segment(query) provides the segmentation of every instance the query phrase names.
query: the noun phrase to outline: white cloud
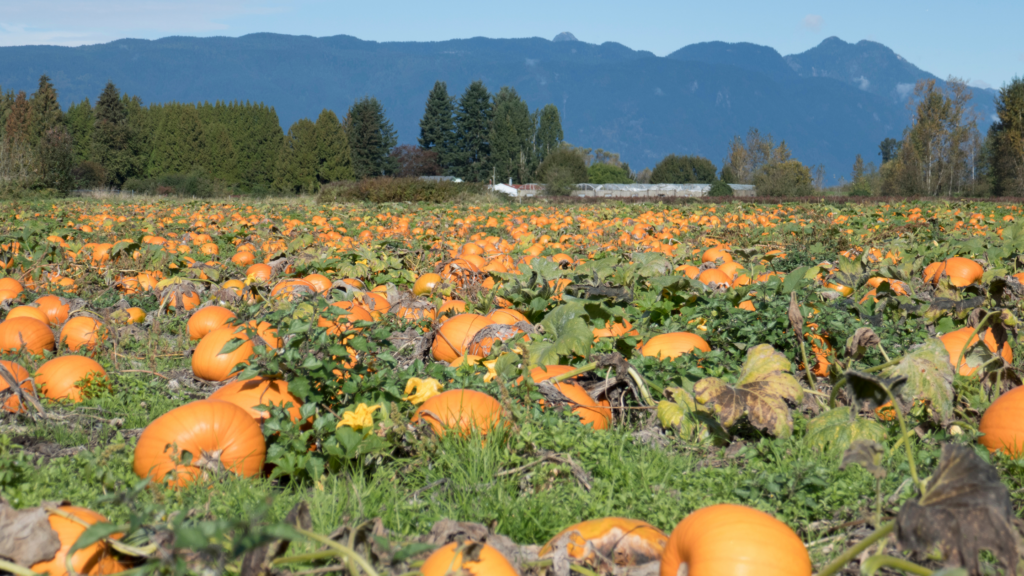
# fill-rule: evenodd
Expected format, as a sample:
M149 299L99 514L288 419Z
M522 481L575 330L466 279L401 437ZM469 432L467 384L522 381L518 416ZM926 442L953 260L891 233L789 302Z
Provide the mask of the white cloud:
M223 33L229 29L231 21L251 16L283 13L294 9L296 5L260 0L95 0L88 2L73 0L34 0L30 2L4 2L0 10L0 45L51 44L73 46L105 42L121 38L153 38L177 34L206 35Z
M803 18L802 22L802 26L808 30L817 31L824 25L824 20L821 15L809 14Z
M914 84L908 83L898 83L895 88L897 93L900 98L906 98L913 92L914 88Z
M971 86L983 89L991 89L993 86L984 81L980 80L972 80L967 83Z
M870 85L870 81L862 75L858 78L854 80L858 82L860 90L867 91Z

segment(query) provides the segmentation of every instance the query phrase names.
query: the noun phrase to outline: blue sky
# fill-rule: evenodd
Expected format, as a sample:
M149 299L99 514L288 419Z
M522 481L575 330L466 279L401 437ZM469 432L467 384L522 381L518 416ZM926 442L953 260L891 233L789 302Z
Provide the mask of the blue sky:
M126 37L153 39L173 35L202 36L238 36L258 31L323 36L345 34L376 41L430 41L479 36L509 38L538 36L548 38L570 30L579 40L595 43L613 41L662 56L691 43L714 40L751 42L774 47L783 55L806 50L832 35L852 43L864 39L883 43L914 64L942 78L952 75L967 79L974 85L998 88L1017 75L1024 75L1024 36L1014 31L1024 19L1023 0L977 0L970 2L947 0L861 0L855 1L751 0L652 0L568 2L529 0L511 2L392 0L385 2L353 2L322 0L35 0L2 2L0 9L0 45L53 44L73 46L106 42Z

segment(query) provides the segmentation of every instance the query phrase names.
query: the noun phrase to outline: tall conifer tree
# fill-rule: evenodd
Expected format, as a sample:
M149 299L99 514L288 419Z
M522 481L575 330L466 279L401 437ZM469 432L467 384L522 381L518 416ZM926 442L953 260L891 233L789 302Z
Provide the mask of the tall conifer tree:
M19 92L15 98L5 124L5 141L10 144L28 144L31 136L31 117L32 111L31 106L24 92Z
M549 104L544 107L540 113L539 124L536 135L535 145L538 157L538 162L542 162L550 152L558 148L562 141L564 136L560 120L560 115L556 106Z
M303 118L293 124L283 139L283 145L277 162L276 171L275 186L279 189L291 192L314 192L317 182L317 150L316 127L312 121Z
M203 144L203 133L198 112L194 105L173 104L166 107L154 140L149 173L154 176L188 173L200 165L204 155Z
M447 170L451 162L451 154L454 148L455 130L455 103L453 98L448 94L445 82L437 81L429 94L424 115L420 122L421 133L418 142L421 149L435 151L438 156L438 165L443 170Z
M119 185L135 171L135 159L131 149L132 140L127 119L127 113L119 91L113 83L108 82L97 101L95 109L96 122L93 132L93 156L106 170L109 184Z
M365 178L391 174L396 170L396 160L389 155L397 143L397 135L391 124L387 119L382 104L375 98L368 97L360 100L352 105L345 120L345 126L352 155L352 168L356 177Z
M229 129L225 124L218 122L203 125L203 147L204 151L202 164L212 178L226 182L237 182L237 163L233 143Z
M75 163L80 163L90 159L91 153L92 135L96 120L92 105L87 97L81 102L70 106L65 116L65 121L72 139Z
M57 98L57 94L48 76L44 75L40 77L38 90L31 97L32 113L30 135L30 139L33 145L37 144L45 132L58 126L62 119L62 113Z
M316 175L320 183L325 183L342 180L350 180L355 177L352 167L352 154L345 129L335 113L330 110L324 109L319 116L315 124L317 163Z
M482 81L474 81L460 98L456 118L456 134L454 150L451 155L451 166L448 172L467 181L487 181L490 176L490 145L489 141L493 111L490 95Z

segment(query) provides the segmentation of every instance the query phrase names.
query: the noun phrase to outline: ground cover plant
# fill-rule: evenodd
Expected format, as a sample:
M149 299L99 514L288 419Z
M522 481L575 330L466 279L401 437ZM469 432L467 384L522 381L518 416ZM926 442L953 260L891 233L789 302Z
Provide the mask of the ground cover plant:
M11 204L0 218L0 405L0 570L16 574L213 573L246 574L662 574L1015 573L1019 561L1017 519L1024 503L1024 409L1017 324L1024 291L1024 217L1020 205L991 203L785 204L315 204L304 200L243 204L148 200L120 203L86 200Z

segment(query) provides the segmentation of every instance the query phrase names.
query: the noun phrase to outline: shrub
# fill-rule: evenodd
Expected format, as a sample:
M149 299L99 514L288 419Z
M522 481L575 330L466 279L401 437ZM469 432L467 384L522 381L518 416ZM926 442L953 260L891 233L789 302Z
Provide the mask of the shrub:
M545 181L546 190L546 194L556 196L570 196L576 189L577 179L571 168L563 166L556 166L547 170L547 177Z
M657 164L652 173L650 182L656 184L712 183L715 178L718 168L708 159L696 156L679 156L670 154Z
M138 194L168 196L181 196L203 198L208 198L215 195L215 189L214 184L206 174L200 171L194 171L187 174L170 174L148 178L128 178L122 186L122 190L131 190Z
M588 182L588 172L586 159L583 153L579 150L567 145L562 145L549 153L537 170L537 177L540 182L549 183L553 178L568 179L573 180L573 189L576 184Z
M787 160L787 161L769 164L759 168L754 177L754 182L758 196L776 197L781 196L806 196L814 193L810 170L797 160Z
M86 189L99 187L105 185L107 181L107 171L100 163L89 160L76 165L72 170L72 175L75 187L79 189Z
M588 182L594 184L627 184L633 182L627 169L622 167L604 163L598 163L590 166L588 170Z
M452 202L464 198L481 196L486 190L485 184L464 182L458 183L447 181L431 181L414 178L377 177L356 181L345 181L329 183L322 187L317 200L322 203L341 202L369 202L373 203L396 202L428 202L435 203Z
M730 197L734 195L733 190L726 182L717 179L713 182L708 194L710 197Z

